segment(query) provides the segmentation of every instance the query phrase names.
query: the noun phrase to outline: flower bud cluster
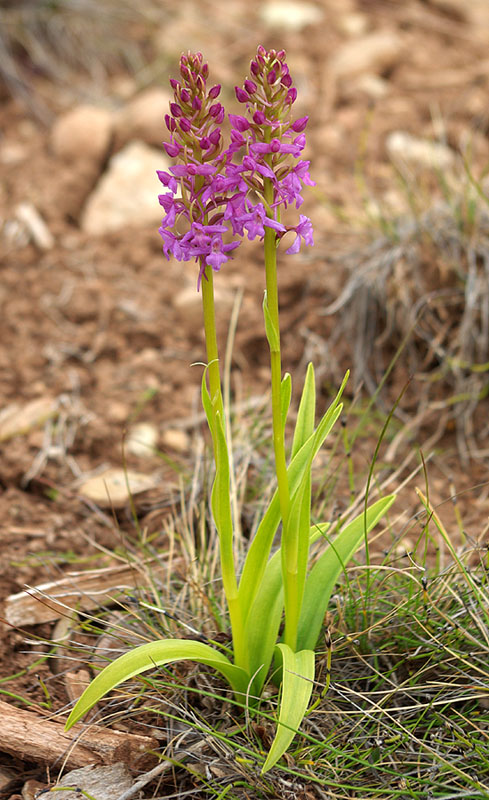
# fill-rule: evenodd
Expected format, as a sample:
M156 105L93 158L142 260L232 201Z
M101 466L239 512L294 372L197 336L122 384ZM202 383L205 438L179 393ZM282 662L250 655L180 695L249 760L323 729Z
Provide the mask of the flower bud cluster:
M279 238L289 229L296 232L296 239L286 253L298 252L301 239L307 244L313 244L311 222L301 214L298 226L286 228L280 220L280 210L295 201L297 209L302 203L302 184L314 185L308 174L309 162L299 159L305 144L306 117L293 121L290 112L297 95L286 64L284 51L267 51L260 46L250 68L251 77L245 80L243 88L236 87L237 100L246 105L246 116L229 115L231 130L229 146L224 150L221 126L224 120L224 108L217 100L221 88L218 84L207 90L208 67L201 53L182 55L180 63L180 80L170 80L175 96L165 120L171 139L164 146L167 154L178 161L168 172L159 171L158 176L167 191L158 197L166 215L159 230L165 255L186 261L194 258L200 263L199 284L207 265L217 271L229 257L228 253L238 247L245 235L250 239L263 238L267 227L273 229Z

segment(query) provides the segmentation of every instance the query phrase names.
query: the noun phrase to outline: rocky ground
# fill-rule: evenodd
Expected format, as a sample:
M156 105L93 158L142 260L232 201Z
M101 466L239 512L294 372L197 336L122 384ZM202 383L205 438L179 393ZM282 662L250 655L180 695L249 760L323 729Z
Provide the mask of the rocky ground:
M293 257L281 256L280 278L285 364L300 384L307 359L316 362L323 406L347 366L354 366L349 397L369 397L411 325L409 346L386 383L381 408L389 409L410 375L415 375L400 406L398 441L391 440L391 463L401 463L414 439L426 452L437 446L429 472L433 495L455 531L458 524L448 501L454 488L461 493L459 505L468 536L483 537L489 508L487 492L487 400L483 400L489 348L486 308L489 276L484 219L469 217L471 196L463 162L479 178L488 160L489 4L484 0L405 0L322 0L316 3L245 0L161 0L151 3L151 14L121 28L140 56L132 71L111 62L91 71L66 65L67 74L49 75L21 51L16 53L26 89L20 94L4 88L0 103L0 452L0 594L3 599L29 585L60 579L67 570L111 564L110 551L135 529L122 467L129 469L141 527L156 532L178 498L178 465L191 473L199 421L199 369L190 365L204 358L195 265L164 261L157 229L161 216L155 170L165 168L163 116L169 101L168 78L175 73L181 51L202 50L214 80L223 84L223 100L233 103L233 86L244 78L257 45L287 49L290 71L298 88L297 115L309 114L308 154L316 187L307 194L305 206L314 223L316 247ZM235 343L233 390L238 401L262 396L268 387L267 355L261 317L263 282L260 246L244 245L216 279L220 337L224 343L236 297L241 300ZM25 635L50 637L55 620L51 618L37 626L2 627L2 686L38 706L44 699L42 681L48 681L56 710L67 702L66 687L47 664L7 681L32 663L34 646L25 644ZM4 782L6 796L19 792L27 776L46 781L46 768L6 755L11 772ZM341 295L345 287L370 262L373 276L366 295ZM431 308L429 320L408 316L418 301ZM375 433L362 437L362 460L375 448ZM469 396L460 406L445 401L466 389ZM451 342L461 339L455 362L447 362ZM475 317L464 313L473 296L481 306ZM469 273L479 290L463 294ZM467 335L477 326L477 336L467 351ZM414 496L406 508L407 519L417 509ZM0 3L5 22L12 8Z

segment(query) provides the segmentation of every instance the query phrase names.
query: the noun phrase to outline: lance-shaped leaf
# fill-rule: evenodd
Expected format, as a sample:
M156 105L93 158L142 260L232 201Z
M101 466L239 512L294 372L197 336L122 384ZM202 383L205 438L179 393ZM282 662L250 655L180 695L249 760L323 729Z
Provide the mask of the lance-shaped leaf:
M365 534L370 531L387 511L394 501L396 495L391 495L377 501L342 529L313 566L306 581L303 601L299 623L297 646L304 649L314 649L318 639L332 591L340 575L364 539Z
M239 596L244 615L249 613L254 597L259 588L276 531L280 521L280 507L278 494L276 490L249 547L239 586ZM348 376L348 372L335 398L321 420L316 430L291 461L287 471L291 495L296 490L304 474L309 462L310 451L309 446L313 446L313 457L317 453L341 412L340 398L345 386Z
M85 690L74 707L66 723L67 730L74 724L103 697L121 683L150 669L177 661L192 660L212 667L223 675L237 695L245 696L249 681L245 671L231 663L226 656L205 643L191 640L169 639L151 642L132 649L105 667Z
M271 769L288 748L304 717L308 706L313 687L315 663L314 651L306 650L295 653L285 644L278 644L277 649L281 652L283 672L279 717L276 735L262 769L262 773Z
M293 458L314 431L316 398L315 391L315 378L313 364L309 363L298 412L294 433L291 456Z

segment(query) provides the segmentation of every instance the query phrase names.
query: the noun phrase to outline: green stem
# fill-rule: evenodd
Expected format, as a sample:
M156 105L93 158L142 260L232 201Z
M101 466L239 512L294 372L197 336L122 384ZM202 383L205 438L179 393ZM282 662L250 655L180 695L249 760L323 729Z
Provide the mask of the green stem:
M221 384L215 316L213 273L211 267L206 267L202 280L202 296L206 350L208 365L208 376L213 418L213 428L212 433L216 471L216 479L219 472L227 486L226 491L221 491L214 485L214 490L218 492L219 511L215 520L219 536L221 569L224 590L228 607L233 639L234 662L248 671L249 657L246 646L242 613L239 601L233 550L233 530L229 484L229 461L227 447L223 451L219 444L218 428L221 424L224 437L226 429Z
M275 465L282 521L285 527L289 513L290 500L285 450L284 433L281 411L281 388L282 374L280 344L280 335L276 255L276 234L273 229L266 227L264 241L267 303L271 322L277 333L277 345L270 344L273 438ZM273 202L273 185L270 179L265 179L265 198L270 206Z
M219 360L215 316L215 311L213 277L212 268L206 267L201 283L202 289L203 310L204 318L205 341L208 367L209 385L212 404L215 411L220 413L223 419L223 403L221 387Z

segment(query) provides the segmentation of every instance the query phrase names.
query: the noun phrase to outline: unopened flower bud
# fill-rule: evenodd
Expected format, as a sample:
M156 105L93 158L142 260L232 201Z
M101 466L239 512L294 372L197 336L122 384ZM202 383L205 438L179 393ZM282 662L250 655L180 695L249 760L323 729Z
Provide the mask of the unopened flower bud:
M288 90L288 91L285 102L286 102L286 104L292 105L295 101L297 97L297 90L294 86Z
M232 126L239 131L243 132L249 129L250 125L249 121L245 117L237 115L229 114L229 119Z
M188 133L191 129L191 125L190 121L183 117L179 119L178 123L181 131L185 133Z
M177 143L173 142L168 143L164 142L163 145L167 153L171 158L175 157L180 153L181 149L181 148Z
M221 136L221 132L219 128L215 128L209 135L209 139L212 145L217 146L219 143Z
M269 85L273 85L276 81L277 76L276 73L275 69L273 69L268 73L267 77L267 81Z
M253 115L253 121L258 125L263 125L266 121L266 117L265 113L261 110L257 110Z
M199 141L199 144L202 150L206 150L210 149L211 145L211 143L209 137L205 136L206 137L202 137Z
M164 116L166 126L167 128L170 132L174 132L176 128L176 124L174 119L169 114L165 114L165 118Z
M182 116L182 110L180 106L176 103L172 102L171 104L170 102L170 110L173 116L177 118Z
M243 103L248 103L249 101L249 97L248 93L243 90L243 89L239 87L235 87L235 92L238 102Z
M190 100L190 92L186 89L182 89L182 90L180 94L180 98L183 102L188 103Z
M200 111L202 107L202 102L198 96L195 96L192 101L192 108L196 111Z
M257 86L255 82L248 79L247 78L244 82L244 87L246 91L247 91L249 95L253 95L256 91L257 90Z
M308 116L304 116L304 117L298 119L293 122L290 129L297 133L300 133L305 130L306 127L308 122Z
M211 99L216 99L219 95L221 90L221 86L222 85L218 84L210 88L208 93L208 97Z

